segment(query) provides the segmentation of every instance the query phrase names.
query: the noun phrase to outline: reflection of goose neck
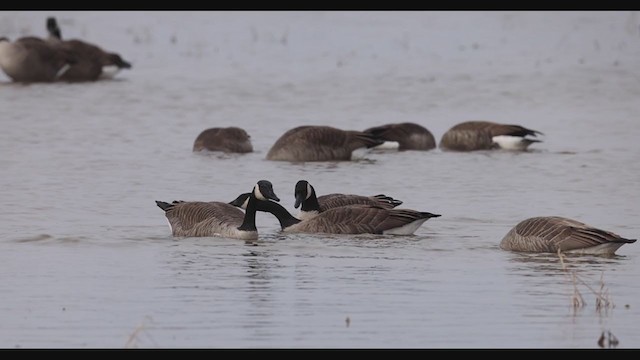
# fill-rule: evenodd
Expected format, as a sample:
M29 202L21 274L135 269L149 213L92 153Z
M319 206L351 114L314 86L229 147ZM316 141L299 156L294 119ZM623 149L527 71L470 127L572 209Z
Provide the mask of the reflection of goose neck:
M268 212L272 214L277 218L280 223L280 225L283 230L286 228L301 222L301 220L295 217L287 210L281 205L273 201L254 201L255 207L258 211ZM249 211L251 204L251 200L247 206L247 212ZM254 211L254 219L255 217L255 209Z

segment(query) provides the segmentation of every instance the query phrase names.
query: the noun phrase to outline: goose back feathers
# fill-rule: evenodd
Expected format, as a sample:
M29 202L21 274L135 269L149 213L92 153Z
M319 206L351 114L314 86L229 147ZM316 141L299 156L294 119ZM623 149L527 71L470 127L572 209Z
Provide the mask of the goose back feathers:
M77 39L65 40L62 39L61 31L54 17L49 17L46 22L46 26L49 36L47 41L58 48L71 52L76 55L77 61L65 73L61 75L60 80L71 82L92 81L98 80L104 73L104 68L114 66L119 70L132 68L131 64L123 59L118 53L106 51L94 44Z
M387 142L398 142L398 150L430 150L436 148L436 142L432 133L424 127L415 123L406 122L404 123L393 123L369 128L363 131L369 133Z
M442 135L439 147L445 150L462 151L487 150L499 148L511 150L526 150L529 145L540 140L529 138L525 136L536 136L543 133L517 125L503 124L486 121L469 121L455 125Z
M566 252L576 252L588 254L597 254L612 255L622 245L635 242L635 239L627 239L611 232L593 227L572 219L554 216L548 217L535 217L524 220L510 230L501 241L500 247L505 250L525 252L554 253L559 251Z
M236 207L227 203L221 202L177 201L170 203L156 201L157 206L163 209L172 231L172 236L194 237L215 236L251 240L259 238L255 224L256 202L270 200L280 201L273 191L272 185L269 181L261 180L254 187L251 193L247 193L245 200L246 211L244 213Z
M256 201L256 207L258 211L269 212L277 218L284 233L316 233L339 234L375 234L398 235L411 235L426 221L433 217L437 217L441 215L407 209L386 209L378 206L358 205L345 206L329 209L312 218L301 220L295 217L281 205L272 201ZM230 203L236 206L242 206L247 203L248 194L243 194Z
M52 82L57 80L74 64L78 61L77 56L68 50L56 48L45 41L35 37L26 37L20 38L12 42L4 37L0 39L0 67L13 81L29 83L34 82Z
M383 141L370 134L358 131L343 130L328 126L317 126L307 125L294 128L287 131L277 140L267 153L266 159L278 161L346 161L351 160L353 150L361 148L369 148L382 144Z
M201 132L194 142L193 149L194 152L203 150L214 151L219 151L231 153L248 153L254 151L248 133L243 129L236 127L231 127L221 128L217 127L207 129Z
M314 187L307 180L301 180L296 183L294 193L295 199L294 208L300 207L300 211L297 217L303 220L313 217L320 213L332 208L353 205L370 205L390 209L402 204L402 201L393 198L382 194L371 196L365 196L349 194L344 194L336 193L328 194L317 197Z

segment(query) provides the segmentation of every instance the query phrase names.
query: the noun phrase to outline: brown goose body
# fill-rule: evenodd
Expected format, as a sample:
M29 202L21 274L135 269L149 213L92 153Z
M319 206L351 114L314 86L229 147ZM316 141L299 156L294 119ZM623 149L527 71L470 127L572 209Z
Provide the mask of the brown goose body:
M219 151L231 153L248 153L254 151L248 133L243 129L236 127L231 127L221 128L217 127L206 129L200 133L194 142L193 151L200 151L204 150L213 151Z
M257 201L256 205L257 211L269 212L277 218L284 233L309 233L314 234L318 233L333 234L377 234L400 235L411 235L426 221L433 217L437 217L441 215L407 209L388 209L376 206L360 205L355 205L332 208L313 217L305 220L301 220L295 217L281 205L273 201ZM239 207L245 207L250 194L246 193L240 196L230 203Z
M500 247L505 250L525 252L551 253L562 252L575 252L589 254L597 254L612 255L622 245L635 242L635 239L627 239L611 232L593 227L572 219L554 216L547 217L537 217L526 219L519 223L508 232L501 241Z
M0 67L13 81L29 83L34 82L52 82L58 80L77 60L73 54L63 49L59 49L53 46L41 39L34 37L24 37L11 42L5 38L0 38Z
M364 132L372 134L385 141L394 142L398 142L398 150L430 150L436 148L436 142L432 133L424 127L415 123L406 122L404 123L395 123L383 125L366 129Z
M257 232L240 233L237 229L243 222L245 213L236 207L223 202L180 201L170 204L159 202L158 206L165 210L167 219L170 225L173 236L192 237L215 236L248 239L257 239Z
M115 66L118 70L131 68L131 64L123 59L118 53L106 51L97 45L79 39L63 40L60 29L55 18L49 17L47 20L46 26L50 36L47 40L50 44L59 48L72 53L76 56L77 60L60 78L60 80L70 82L96 81L105 74L104 69L107 67Z
M388 209L376 206L360 205L352 205L328 209L314 217L282 229L286 233L319 233L342 234L378 234L401 235L411 235L426 221L433 217L437 217L441 215L407 209Z
M486 150L500 148L519 150L525 150L531 144L540 140L528 138L525 136L536 136L543 133L538 131L525 128L519 125L503 124L486 121L468 121L455 125L442 135L439 147L444 150L463 151ZM501 141L506 138L517 139L513 144Z
M266 180L260 180L254 187L251 193L243 193L245 212L228 203L220 202L182 201L175 201L171 203L156 201L157 206L163 210L171 228L172 235L178 237L209 237L214 236L250 240L258 239L258 232L255 224L256 204L261 201L273 200L280 201L273 191L272 184Z
M267 160L301 162L302 161L346 161L351 160L352 152L357 149L373 147L384 143L372 135L358 131L343 130L328 126L314 126L308 125L294 128L287 131L275 142L268 152L266 158Z
M371 196L366 196L351 194L344 194L338 193L326 194L318 197L313 186L307 180L301 180L296 183L294 192L295 200L294 208L301 207L297 218L304 220L317 216L318 214L333 208L354 205L364 205L375 206L387 209L391 209L403 203L401 201L382 194Z

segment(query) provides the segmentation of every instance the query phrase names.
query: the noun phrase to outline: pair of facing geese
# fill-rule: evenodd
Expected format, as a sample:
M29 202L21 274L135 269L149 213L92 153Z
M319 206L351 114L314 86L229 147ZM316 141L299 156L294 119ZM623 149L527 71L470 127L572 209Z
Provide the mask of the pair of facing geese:
M430 150L436 148L436 141L431 132L419 124L409 122L388 124L369 128L363 131L343 130L328 126L300 126L287 131L275 142L266 155L266 160L287 161L330 161L351 160L353 151L362 148L374 148L408 150ZM454 126L443 135L440 144L440 149L456 151L466 151L500 149L525 151L532 143L541 141L531 138L543 133L519 125L505 124L487 121L467 121ZM226 128L210 128L199 134L194 143L193 151L205 150L244 153L254 151L247 131L237 127Z
M49 17L46 21L46 27L49 34L48 38L44 39L33 36L21 37L12 42L5 37L0 37L0 68L15 82L31 83L36 82L53 82L58 81L75 82L94 81L108 76L106 70L115 67L117 71L110 74L112 76L121 69L131 68L131 64L123 59L119 54L106 51L96 45L80 40L62 40L61 31L55 18Z
M295 208L302 207L297 218L279 204L280 200L274 191L272 183L266 180L259 180L250 193L242 194L229 203L221 202L175 201L171 203L156 201L157 206L164 210L174 237L194 237L217 236L255 241L259 237L255 222L256 211L269 212L277 218L284 233L412 235L426 220L441 215L416 210L395 208L403 202L385 195L365 196L346 194L329 194L318 197L312 185L307 180L299 180L295 187ZM627 243L634 243L636 239L627 239L611 232L599 229L571 219L553 216L529 218L516 225L501 240L500 247L505 250L524 252L543 252L554 253L560 252L604 255L613 255L618 248ZM246 209L243 213L239 208Z

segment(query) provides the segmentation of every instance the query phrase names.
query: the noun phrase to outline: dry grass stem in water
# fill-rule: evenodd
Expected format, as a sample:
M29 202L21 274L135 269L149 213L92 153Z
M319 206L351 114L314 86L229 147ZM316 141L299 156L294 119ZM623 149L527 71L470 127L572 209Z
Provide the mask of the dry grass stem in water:
M153 321L149 316L145 316L145 317L142 322L138 325L130 335L124 347L127 348L133 348L137 347L137 344L139 339L139 335L145 331L146 327L146 323L149 322L153 322ZM155 345L155 341L149 337L149 338Z

